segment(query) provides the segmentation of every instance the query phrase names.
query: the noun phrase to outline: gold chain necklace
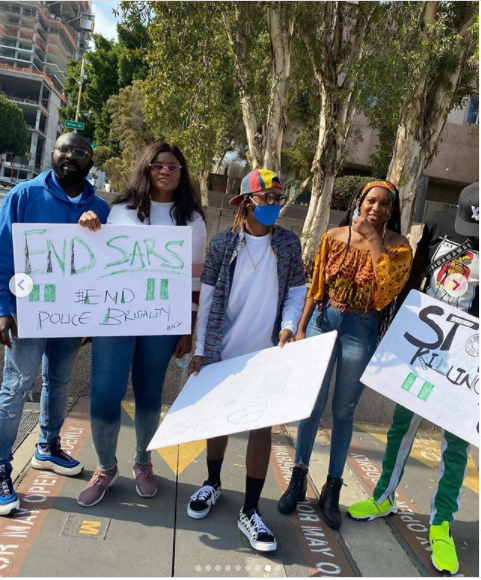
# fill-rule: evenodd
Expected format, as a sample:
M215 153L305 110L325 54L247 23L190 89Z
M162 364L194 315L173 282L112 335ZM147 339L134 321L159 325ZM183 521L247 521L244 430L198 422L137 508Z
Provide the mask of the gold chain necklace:
M268 237L268 241L265 249L263 254L257 264L254 261L249 250L247 242L247 237L245 240L245 244L248 255L251 262L255 271L257 271L257 269L265 257L270 246L270 240L271 236L269 233Z

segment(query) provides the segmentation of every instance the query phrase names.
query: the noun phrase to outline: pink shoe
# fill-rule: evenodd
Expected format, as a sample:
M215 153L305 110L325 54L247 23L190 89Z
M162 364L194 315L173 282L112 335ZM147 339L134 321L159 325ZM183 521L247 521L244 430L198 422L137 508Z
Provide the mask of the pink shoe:
M107 471L97 468L89 482L80 493L78 499L78 504L84 507L90 507L99 503L103 498L109 487L117 480L119 473L117 466Z
M145 463L137 463L134 464L133 471L133 476L135 477L136 485L136 490L139 496L144 497L152 497L156 495L157 491L157 485L153 471L153 467L151 462Z

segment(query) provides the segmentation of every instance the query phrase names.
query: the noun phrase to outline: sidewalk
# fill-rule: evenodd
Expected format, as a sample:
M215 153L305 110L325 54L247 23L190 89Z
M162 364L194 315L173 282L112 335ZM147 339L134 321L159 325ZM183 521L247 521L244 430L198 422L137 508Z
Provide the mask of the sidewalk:
M276 503L287 484L294 455L295 426L273 427L273 449L270 469L260 506L265 520L276 534L279 546L277 552L264 554L255 553L237 528L237 517L243 498L247 435L231 436L223 469L223 495L206 520L192 520L186 513L187 500L205 479L205 441L154 452L153 461L159 484L159 493L152 499L141 498L136 494L132 473L132 459L134 451L133 403L124 402L118 453L120 477L101 503L89 509L77 505L76 498L96 466L89 424L89 398L79 398L67 418L63 432L63 447L83 463L85 470L78 478L67 478L27 468L38 434L35 426L15 454L14 473L22 508L14 517L0 519L0 575L5 576L98 577L229 576L243 577L353 576L398 577L439 576L431 566L428 542L428 518L431 495L436 486L439 448L437 432L421 432L399 490L398 503L403 507L398 515L369 523L359 523L344 517L340 533L334 532L323 523L316 499L326 477L329 449L329 429L320 430L310 468L312 481L306 501L299 505L296 513L287 517L278 513ZM341 497L342 510L352 502L365 497L373 489L384 453L386 427L357 423ZM478 451L468 466L461 509L453 529L461 564L460 575L477 578L479 567L478 488ZM30 404L29 411L34 412L38 405Z

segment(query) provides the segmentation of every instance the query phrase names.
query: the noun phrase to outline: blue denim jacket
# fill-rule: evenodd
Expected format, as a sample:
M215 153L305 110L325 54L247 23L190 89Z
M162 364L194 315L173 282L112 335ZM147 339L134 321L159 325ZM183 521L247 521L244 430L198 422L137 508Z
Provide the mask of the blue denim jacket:
M236 259L239 252L245 245L245 236L243 231L233 232L229 229L222 232L212 238L208 249L201 281L205 285L215 286L211 308L208 319L206 331L204 350L204 365L221 361L223 326L236 264ZM301 286L305 284L305 279L300 240L295 234L278 226L273 229L271 244L277 258L278 288L277 313L272 336L273 342L277 344L282 321L282 312L290 288Z

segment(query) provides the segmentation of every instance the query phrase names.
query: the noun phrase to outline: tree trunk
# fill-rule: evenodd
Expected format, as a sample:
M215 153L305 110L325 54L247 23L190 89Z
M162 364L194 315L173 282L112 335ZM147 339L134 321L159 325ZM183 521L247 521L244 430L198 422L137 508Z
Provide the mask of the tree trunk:
M388 173L388 179L397 185L400 192L401 210L401 233L406 234L410 231L414 206L422 175L433 158L460 83L461 77L471 49L473 17L469 17L460 27L458 45L452 56L459 64L447 79L436 70L421 78L413 94L408 96L397 132L394 150ZM439 2L424 2L422 18L428 41L430 29L429 25L436 19Z
M308 211L304 224L301 239L303 250L303 259L306 264L313 261L321 234L328 228L330 205L335 178L337 171L339 154L344 152L339 150L339 144L337 140L337 130L332 113L334 107L332 95L324 88L320 87L321 107L318 142L312 167L313 181Z
M389 170L388 180L399 185L401 210L401 218L402 234L408 233L410 229L413 209L421 177L427 164L426 161L429 153L416 135L417 125L417 119L413 118L409 119L404 119L398 128L393 156Z
M281 8L268 8L267 13L268 25L271 43L272 58L271 63L272 72L271 79L271 98L268 111L265 134L266 133L264 148L263 163L264 167L279 173L281 168L281 153L284 131L287 124L286 112L288 85L290 73L291 40L294 24L294 18L285 24L280 13Z
M308 214L305 221L301 238L303 246L303 260L305 264L313 263L322 233L326 231L329 222L330 206L336 171L334 168L328 173L322 170L318 165L313 171L313 183L311 199L309 206Z
M230 44L234 55L234 61L238 80L242 115L248 145L247 160L252 170L260 168L266 168L279 172L281 167L281 153L284 131L287 123L286 118L287 96L290 67L291 38L294 26L294 16L286 22L283 20L283 7L269 7L267 11L268 30L271 43L271 84L269 94L269 105L266 120L258 119L258 112L255 105L258 96L251 93L252 89L247 68L251 65L242 30L247 30L245 20L247 16L243 14L241 7L236 10L233 18L227 10L223 10L222 14Z
M323 42L322 59L318 59L317 51L308 34L304 37L307 50L319 88L320 109L318 142L312 167L313 181L310 203L301 238L303 250L303 260L307 266L313 263L318 246L320 236L325 232L329 223L330 207L335 178L344 158L346 144L356 106L356 97L359 90L360 79L350 67L355 65L363 56L366 30L375 8L365 11L358 10L346 12L345 2L321 2L321 21L326 35Z
M199 182L201 197L201 201L202 207L206 208L209 206L208 187L208 182L210 174L210 167L206 168L199 172Z
M297 199L304 191L311 181L312 178L310 176L304 180L297 188L293 194L291 195L286 204L281 210L280 215L282 217L290 207L294 204Z

